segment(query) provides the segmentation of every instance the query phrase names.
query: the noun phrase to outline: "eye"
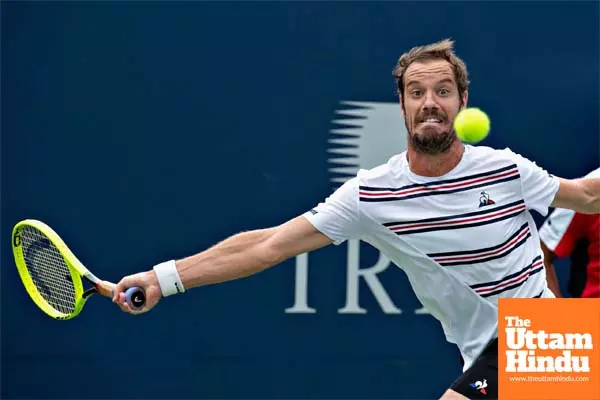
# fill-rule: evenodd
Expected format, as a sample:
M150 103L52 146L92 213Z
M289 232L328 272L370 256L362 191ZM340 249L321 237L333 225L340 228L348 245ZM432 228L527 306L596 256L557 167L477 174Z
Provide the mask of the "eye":
M413 89L411 92L412 96L414 97L418 97L422 96L423 92L422 90L418 89Z
M451 93L450 92L449 89L445 88L442 88L438 90L438 94L441 96L446 96Z

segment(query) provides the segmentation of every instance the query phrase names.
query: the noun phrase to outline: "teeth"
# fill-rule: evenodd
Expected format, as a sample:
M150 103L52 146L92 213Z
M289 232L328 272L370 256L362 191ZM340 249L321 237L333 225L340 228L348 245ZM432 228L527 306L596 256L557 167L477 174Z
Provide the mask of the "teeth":
M429 118L428 120L427 118L425 122L432 122L437 123L441 122L441 121L437 119Z

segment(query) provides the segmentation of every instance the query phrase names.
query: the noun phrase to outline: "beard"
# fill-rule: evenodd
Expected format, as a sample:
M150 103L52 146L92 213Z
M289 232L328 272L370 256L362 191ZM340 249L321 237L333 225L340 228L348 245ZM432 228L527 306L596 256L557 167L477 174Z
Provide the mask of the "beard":
M417 133L410 129L405 119L405 123L411 145L419 153L430 155L435 155L447 152L458 138L453 128L453 124L449 122L449 127L441 131L433 127L426 127L422 129ZM445 123L448 119L447 115L442 110L434 110L423 113L416 117L414 121L423 121L429 118L434 118Z
M458 139L453 129L446 130L441 132L436 131L432 129L427 129L429 130L423 131L418 134L408 131L409 139L413 147L417 152L429 155L435 155L447 152L451 147L454 141Z

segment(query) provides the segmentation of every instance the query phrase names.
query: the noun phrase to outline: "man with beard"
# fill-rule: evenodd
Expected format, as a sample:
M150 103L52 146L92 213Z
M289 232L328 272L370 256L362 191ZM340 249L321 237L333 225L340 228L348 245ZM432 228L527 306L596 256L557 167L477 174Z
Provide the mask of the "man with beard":
M457 345L464 360L463 373L443 395L442 399L497 398L497 301L504 297L532 298L553 296L547 286L536 225L530 213L533 208L545 216L550 206L566 208L588 214L600 212L600 179L567 180L552 176L534 163L507 149L497 150L487 147L466 145L458 140L452 126L456 114L468 104L468 76L465 64L453 51L453 41L444 41L414 48L401 56L393 72L398 88L400 108L410 136L407 151L392 157L387 163L371 169L361 171L313 209L279 226L236 234L207 250L183 259L166 261L145 272L125 277L117 285L113 299L123 311L134 314L149 311L164 297L197 287L249 276L297 255L351 239L360 239L374 246L405 271L416 295L429 312L441 323L448 341ZM140 311L130 310L123 290L133 286L144 287L147 297L146 307ZM481 203L482 192L486 201Z

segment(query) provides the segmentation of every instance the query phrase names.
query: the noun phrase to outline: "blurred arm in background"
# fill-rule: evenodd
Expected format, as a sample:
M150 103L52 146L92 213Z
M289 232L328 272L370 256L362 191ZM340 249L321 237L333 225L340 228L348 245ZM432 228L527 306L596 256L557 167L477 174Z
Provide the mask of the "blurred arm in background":
M568 293L575 297L598 297L600 293L600 263L599 259L600 247L600 217L595 209L598 195L598 184L600 173L600 167L588 174L584 178L572 180L561 180L561 185L554 206L563 208L556 208L547 218L539 230L541 245L544 256L544 263L546 268L548 285L557 297L562 297L554 265L554 261L558 258L571 257L569 285Z
M553 202L552 207L569 209L584 214L600 214L600 178L597 170L583 178L575 179L565 179L561 178L559 189Z
M544 256L544 263L546 270L547 283L549 288L553 292L556 297L563 297L560 288L554 265L553 263L557 255L547 247L543 240L541 240L541 246Z

